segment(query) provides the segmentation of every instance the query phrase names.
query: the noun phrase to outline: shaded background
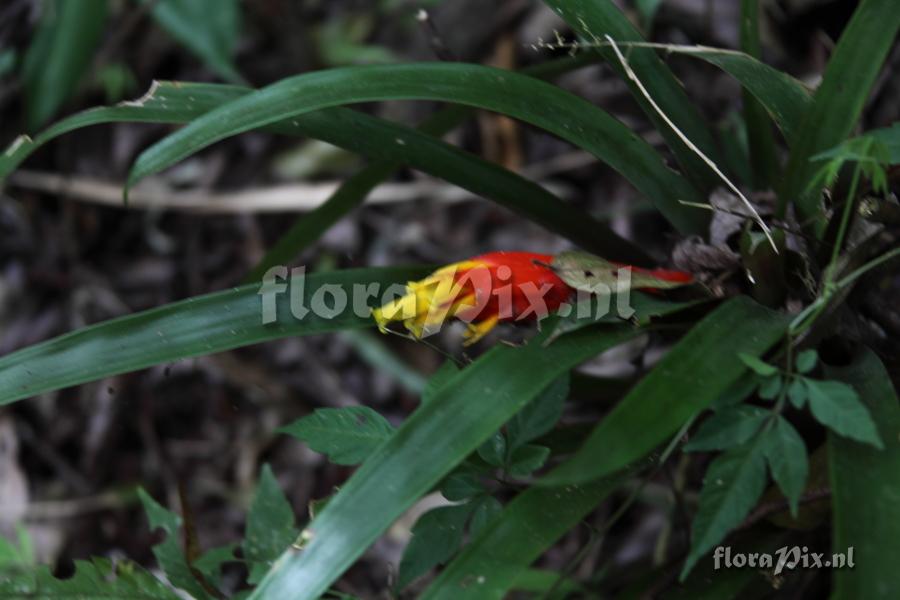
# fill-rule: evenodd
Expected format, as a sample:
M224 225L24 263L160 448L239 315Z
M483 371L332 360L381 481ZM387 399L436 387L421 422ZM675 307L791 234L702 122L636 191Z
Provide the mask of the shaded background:
M0 528L25 519L41 558L66 573L73 558L120 554L151 565L153 536L132 492L139 483L167 505L177 507L182 486L204 548L239 540L260 464L269 462L301 519L310 500L326 496L351 473L274 430L320 406L370 405L396 424L414 409L423 381L444 359L440 351L368 332L279 341L223 354L182 361L36 397L0 411L0 506ZM79 77L57 82L58 102L33 85L34 73L49 66L34 48L52 1L6 0L0 10L0 146L76 110L140 96L154 79L243 82L258 87L312 69L376 62L459 60L516 68L543 61L553 53L530 46L566 28L540 3L526 0L364 1L340 0L247 0L230 16L223 2L198 2L198 18L173 23L158 15L159 3L111 1L94 43L71 50L85 55ZM193 214L160 208L137 210L97 205L96 199L118 194L131 162L143 148L173 129L161 125L115 124L84 129L48 144L7 181L0 202L0 355L91 323L236 285L300 214L262 211L250 201L239 214ZM554 252L569 247L565 241L499 207L414 171L400 170L389 187L375 193L388 203L361 207L332 228L294 262L315 269L413 263L445 263L485 251L507 249ZM614 228L666 263L676 240L663 220L618 175L567 143L495 115L480 114L447 138L467 149L552 186L564 198L608 219ZM318 183L339 182L365 164L362 159L321 143L251 133L221 142L147 182L139 189L165 197L198 192L213 207L221 193L288 184L287 201L308 207L322 200ZM856 1L785 0L768 3L764 34L765 61L813 84ZM739 3L695 0L621 2L653 41L737 47ZM739 124L740 88L727 75L700 61L670 56L669 61L704 114L720 127L724 147L745 143ZM560 85L602 106L664 151L661 140L635 104L622 80L599 64L562 77ZM645 502L611 532L602 550L622 567L622 584L628 581L629 569L650 559L664 518ZM404 518L352 568L337 587L367 598L383 592L409 534L413 517ZM863 130L897 121L900 55L895 48L864 116ZM394 102L355 107L414 125L437 108L431 103ZM634 371L627 349L586 366L589 372L619 378L623 389ZM587 529L570 533L542 559L549 565L563 565L585 544ZM577 398L564 418L573 423L602 409L595 397ZM431 341L458 356L457 332L446 332ZM502 328L491 341L517 339L523 332ZM214 50L197 50L196 40L206 40ZM597 562L589 559L582 566L588 573ZM603 521L603 507L590 521ZM424 7L430 20L416 19Z

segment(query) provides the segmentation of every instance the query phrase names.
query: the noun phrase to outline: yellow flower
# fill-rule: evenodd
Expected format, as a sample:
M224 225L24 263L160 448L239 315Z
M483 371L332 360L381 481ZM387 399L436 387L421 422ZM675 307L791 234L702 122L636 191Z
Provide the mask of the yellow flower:
M389 323L401 322L414 337L419 339L435 332L450 318L461 319L467 323L465 346L477 342L502 320L538 319L557 309L573 292L548 266L554 258L550 255L521 252L492 252L443 267L421 281L408 283L405 295L373 311L373 316L381 332L387 332ZM535 309L535 291L541 291L539 310Z

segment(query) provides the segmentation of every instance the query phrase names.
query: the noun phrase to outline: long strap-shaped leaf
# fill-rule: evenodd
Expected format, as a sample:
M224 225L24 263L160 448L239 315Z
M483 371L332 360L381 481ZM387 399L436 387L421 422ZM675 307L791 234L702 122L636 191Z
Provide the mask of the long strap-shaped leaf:
M504 598L517 579L543 552L580 521L627 479L628 473L623 473L581 485L554 487L533 486L521 493L506 506L446 568L432 583L419 600L487 600Z
M354 474L306 529L305 536L309 541L303 549L290 548L274 565L250 598L305 600L318 598L391 523L447 473L560 375L585 360L638 334L642 330L626 326L582 330L562 338L543 348L543 336L538 336L523 348L495 347L444 385L429 402L419 407L386 444L377 450Z
M788 145L792 145L801 122L812 101L812 97L807 87L801 82L786 73L773 68L742 52L702 47L687 47L673 51L700 58L719 67L733 77L762 104L786 138Z
M593 251L633 264L647 264L650 260L645 253L579 208L564 202L541 186L481 158L426 134L430 130L442 131L447 128L444 122L457 120L455 113L442 113L422 132L343 107L336 107L270 124L265 129L279 134L311 136L376 159L408 164L490 199ZM8 172L41 144L55 136L77 127L108 121L141 121L188 122L233 100L247 96L253 90L227 85L162 82L156 84L146 96L137 102L86 111L56 124L31 142L21 143L0 160L0 175ZM356 204L358 194L344 195L316 214L314 219L302 228L307 232L311 226L325 227ZM373 186L393 170L393 164L370 169L353 184Z
M509 209L583 246L591 246L601 253L627 257L620 260L645 264L650 260L644 252L616 234L607 226L590 216L587 212L561 200L546 189L510 171L440 140L407 127L372 117L358 111L337 107L303 115L297 122L306 134L361 153L370 157L391 158L421 169L484 197L489 198Z
M662 50L681 53L702 59L718 67L736 79L765 109L790 142L794 131L811 99L811 94L801 82L761 62L748 54L727 50L695 46L664 46ZM371 190L397 168L398 164L379 161L365 168L347 180L325 204L298 220L268 253L248 277L248 281L255 280L270 267L276 264L287 264L307 245L342 216L360 204ZM527 75L549 77L563 70L587 64L592 52L585 52L572 57L550 61L523 70ZM580 241L582 247L591 248L597 253L613 258L618 249L611 246L617 239L598 233L590 246ZM422 128L433 135L439 135L430 118ZM624 258L619 259L637 265L643 265L636 254L632 260ZM468 114L469 108L456 106L456 113ZM630 47L633 52L654 50L641 47ZM558 232L573 239L573 232ZM605 252L597 246L602 243L609 247ZM442 111L433 116L442 121ZM594 220L585 223L595 228Z
M360 102L399 99L439 100L479 107L509 115L551 132L589 151L621 173L649 198L670 222L683 232L701 232L708 218L703 212L683 205L678 200L701 201L701 196L684 178L669 169L652 147L610 115L586 101L557 87L524 75L478 65L439 63L351 67L314 72L287 78L206 113L143 152L134 165L128 179L129 185L176 162L221 139L324 108Z
M32 138L24 135L18 137L0 156L0 180L4 179L36 150L56 137L83 127L99 124L120 122L184 123L226 102L234 99L253 90L245 87L230 85L201 84L190 82L177 82L155 81L149 91L141 98L135 101L126 101L110 107L97 107L80 112L55 123ZM525 69L522 72L534 77L551 79L564 73L590 64L593 60L590 56L582 55L548 61ZM422 131L434 135L442 134L456 121L462 120L468 110L457 108L443 111L443 115L434 115L435 122L423 126Z
M640 52L629 56L629 63L654 100L677 126L708 156L717 156L715 139L702 116L687 96L683 88L667 66L652 52ZM576 31L589 41L603 41L605 35L609 35L617 42L644 42L643 37L611 0L544 0L545 4L555 11ZM720 184L718 177L692 150L688 148L660 117L634 85L625 75L623 68L610 48L601 48L601 52L609 64L625 78L633 93L636 100L666 140L679 162L693 181L706 191Z
M321 205L308 214L296 219L294 225L282 235L247 276L244 281L250 282L258 280L264 272L274 265L291 263L296 256L311 243L320 238L323 233L345 215L363 203L370 192L402 166L399 162L379 158L345 180L337 190ZM475 111L469 106L451 105L432 115L416 129L439 138L460 124ZM548 80L592 63L594 58L587 53L543 62L523 69L524 74ZM636 259L634 264L641 264Z
M736 297L723 304L691 329L679 342L596 427L573 458L550 473L540 481L550 485L561 485L589 481L615 472L637 460L668 439L693 415L709 406L747 369L737 356L742 352L756 356L765 352L786 332L787 320L783 315L771 311L744 297Z
M895 598L900 588L900 521L896 518L900 497L900 407L888 373L875 354L867 350L848 367L827 369L827 374L853 385L871 413L886 447L881 450L829 433L828 442L829 464L833 503L832 551L846 555L852 547L854 565L833 570L833 600L850 600L858 598Z
M816 154L831 149L849 136L857 122L878 73L900 27L900 13L896 0L863 0L845 29L827 67L822 81L796 135L782 187L779 193L779 211L782 215L789 203L796 203L799 214L803 219L817 219L821 216L819 206L819 189L808 189L819 167L809 159Z
M0 405L45 392L188 357L198 356L287 336L307 335L372 326L371 317L355 315L351 301L354 284L379 283L383 294L391 284L404 282L426 273L428 268L379 268L338 271L309 275L305 278L303 307L310 309L313 295L328 285L337 286L347 294L348 308L332 318L310 312L301 319L295 319L290 310L290 291L286 290L277 297L276 322L264 325L259 285L248 285L221 292L189 299L93 325L0 358Z
M99 42L103 39L103 33L109 10L106 0L89 0L78 3L69 3L61 1L43 3L41 18L22 63L22 81L24 85L26 117L29 130L33 130L47 122L70 96L83 76L87 73Z
M770 118L760 101L746 87L743 91L743 112L748 141L750 160L753 171L753 183L756 190L770 190L779 176L779 166L775 141ZM741 10L740 41L742 50L751 56L758 59L762 54L759 29L759 20L760 6L758 0L741 0Z

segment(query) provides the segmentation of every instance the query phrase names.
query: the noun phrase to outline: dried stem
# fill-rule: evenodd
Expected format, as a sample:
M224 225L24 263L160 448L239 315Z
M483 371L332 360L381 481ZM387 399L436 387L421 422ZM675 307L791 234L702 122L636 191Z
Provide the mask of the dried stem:
M653 99L633 70L615 42L610 36L605 36L623 67L629 79L634 82L638 89L656 112L686 145L692 151L702 159L742 201L747 207L751 213L753 218L762 229L775 252L778 253L778 248L773 239L769 228L750 201L728 178L711 159L706 156L671 120Z

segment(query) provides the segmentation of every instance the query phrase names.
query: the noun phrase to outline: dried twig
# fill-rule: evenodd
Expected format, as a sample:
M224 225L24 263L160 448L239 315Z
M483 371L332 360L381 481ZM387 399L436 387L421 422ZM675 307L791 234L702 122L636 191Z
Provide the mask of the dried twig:
M65 176L55 173L19 169L8 178L9 186L59 195L86 202L126 209L165 209L214 214L282 212L307 212L323 204L340 186L342 182L329 182L276 185L231 192L199 191L174 191L159 184L159 180L149 180L131 191L127 208L123 203L121 184L84 176ZM432 179L423 179L405 183L383 183L367 196L367 204L382 204L406 202L423 198L444 203L452 203L476 199L475 195L456 186ZM577 167L582 162L573 160L564 164L542 165L541 173ZM571 196L566 187L542 182L544 187L561 197Z
M610 35L605 36L623 67L629 79L634 82L638 89L655 111L687 146L692 151L700 157L744 203L750 211L754 219L762 229L775 252L778 253L778 249L771 234L770 230L751 202L744 195L728 178L711 159L706 156L671 120L658 105L643 85Z

